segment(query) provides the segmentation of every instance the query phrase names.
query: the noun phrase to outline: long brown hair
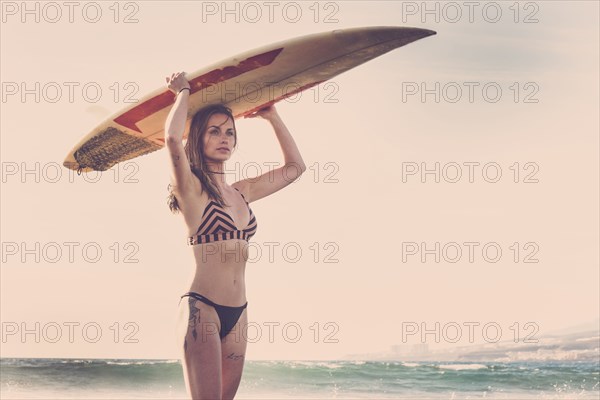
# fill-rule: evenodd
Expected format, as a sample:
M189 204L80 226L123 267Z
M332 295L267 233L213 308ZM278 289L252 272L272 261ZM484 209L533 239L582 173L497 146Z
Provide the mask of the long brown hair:
M185 153L190 164L192 173L200 180L202 189L208 193L209 198L213 199L222 206L227 206L217 185L212 174L207 173L208 169L204 155L204 137L210 117L215 114L222 114L226 115L232 120L234 127L234 150L237 145L237 131L235 127L235 121L231 109L222 104L214 104L202 108L193 116L187 141L184 147ZM167 199L167 203L172 213L177 213L180 209L177 199L172 190L172 185L170 184L166 187L170 194Z

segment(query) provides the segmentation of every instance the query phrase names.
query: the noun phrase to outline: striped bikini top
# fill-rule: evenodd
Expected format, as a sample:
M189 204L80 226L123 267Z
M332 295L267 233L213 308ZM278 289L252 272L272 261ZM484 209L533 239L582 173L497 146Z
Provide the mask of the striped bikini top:
M256 219L248 203L240 191L240 194L246 203L250 216L250 220L248 224L244 229L240 230L236 228L233 218L215 201L211 200L206 207L203 214L201 223L195 235L188 238L188 245L194 245L207 243L217 241L237 239L241 239L247 241L256 233L257 227Z

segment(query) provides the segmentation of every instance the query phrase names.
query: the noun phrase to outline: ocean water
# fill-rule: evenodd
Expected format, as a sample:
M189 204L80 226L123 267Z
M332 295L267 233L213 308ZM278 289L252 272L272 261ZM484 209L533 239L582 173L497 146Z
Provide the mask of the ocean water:
M512 362L508 363L438 362L332 361L246 361L243 377L236 399L512 399L600 399L600 364L596 362ZM177 360L64 359L27 359L1 358L0 363L0 399L186 399L181 363Z

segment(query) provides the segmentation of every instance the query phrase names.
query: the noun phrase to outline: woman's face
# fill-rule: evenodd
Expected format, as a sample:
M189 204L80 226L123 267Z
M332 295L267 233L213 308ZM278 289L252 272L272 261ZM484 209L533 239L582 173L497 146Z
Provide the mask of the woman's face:
M233 120L224 114L214 114L209 118L204 137L204 149L205 157L214 161L224 161L230 158L235 142L235 134Z

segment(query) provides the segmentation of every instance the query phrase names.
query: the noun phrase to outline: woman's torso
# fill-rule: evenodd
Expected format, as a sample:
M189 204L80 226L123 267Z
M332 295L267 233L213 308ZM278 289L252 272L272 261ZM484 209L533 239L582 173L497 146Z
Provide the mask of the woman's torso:
M232 186L222 193L226 205L221 206L214 200L209 198L207 193L201 191L200 181L194 177L194 184L192 189L185 195L175 191L176 196L187 227L188 238L198 238L198 244L192 245L196 265L195 274L189 290L197 292L222 305L237 306L246 303L245 288L245 268L248 257L248 238L256 231L256 221L250 208L246 201L247 195L243 193L244 189L241 185ZM223 237L232 238L225 240L215 240Z

